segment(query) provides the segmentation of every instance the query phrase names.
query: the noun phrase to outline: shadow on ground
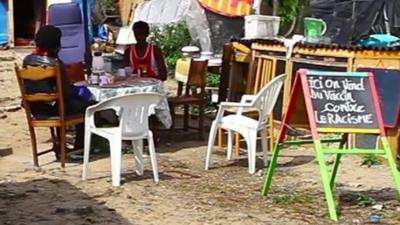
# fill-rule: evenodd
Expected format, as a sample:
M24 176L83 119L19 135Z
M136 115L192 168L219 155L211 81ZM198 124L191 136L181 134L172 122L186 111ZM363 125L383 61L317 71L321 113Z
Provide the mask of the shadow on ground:
M340 190L340 193L338 197L340 206L368 206L381 202L386 202L390 201L397 200L397 194L396 196L397 191L393 188L384 188L382 189L376 190L358 191L344 190Z
M75 186L64 180L54 179L39 179L31 181L18 183L4 183L0 184L0 221L4 222L0 224L38 224L42 225L67 224L72 224L76 225L83 224L130 224L127 220L115 212L115 210L107 207L81 191Z

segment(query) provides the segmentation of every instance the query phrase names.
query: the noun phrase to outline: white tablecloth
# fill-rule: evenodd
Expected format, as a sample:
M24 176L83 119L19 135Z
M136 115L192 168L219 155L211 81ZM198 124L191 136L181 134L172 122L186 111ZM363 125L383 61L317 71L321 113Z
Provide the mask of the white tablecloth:
M163 125L167 128L171 128L172 122L168 102L164 92L163 82L159 80L151 78L135 78L122 81L118 81L113 84L104 85L104 86L91 85L87 86L93 95L95 100L100 102L112 97L118 96L122 96L127 94L136 93L143 93L154 92L162 94L163 96L160 102L155 109L155 113L157 117Z

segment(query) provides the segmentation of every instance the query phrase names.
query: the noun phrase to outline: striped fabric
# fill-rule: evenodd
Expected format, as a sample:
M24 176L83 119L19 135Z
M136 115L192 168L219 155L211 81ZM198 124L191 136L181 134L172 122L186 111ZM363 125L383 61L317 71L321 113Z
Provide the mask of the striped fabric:
M253 2L253 0L199 0L200 4L207 9L218 14L231 17L244 16L249 15Z

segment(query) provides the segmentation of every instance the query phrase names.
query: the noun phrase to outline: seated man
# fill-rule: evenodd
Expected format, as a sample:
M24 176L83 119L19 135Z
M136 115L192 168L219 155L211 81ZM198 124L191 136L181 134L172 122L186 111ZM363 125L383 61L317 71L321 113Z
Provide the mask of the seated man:
M87 107L94 103L92 102L83 100L78 96L74 86L69 83L66 74L65 66L58 56L58 52L61 46L61 36L62 34L59 28L52 26L43 26L37 33L35 39L36 47L32 53L32 54L26 56L23 61L23 67L32 66L54 66L58 63L60 65L62 84L66 115L84 114ZM25 85L26 91L29 93L52 93L55 89L55 84L53 80L30 81L26 80ZM31 104L32 114L36 117L46 117L57 116L58 112L58 109L56 105L46 102L36 102ZM74 145L74 149L79 149L83 148L84 140L84 124L80 124L76 126L76 139ZM58 149L55 148L57 158L59 154ZM57 129L57 138L59 138L59 129Z
M136 73L143 77L150 77L159 79L163 81L167 79L167 71L163 55L159 47L156 46L147 42L147 38L149 34L149 26L146 22L138 21L133 26L133 30L137 43L127 48L124 53L124 64L128 67L132 67L133 73Z

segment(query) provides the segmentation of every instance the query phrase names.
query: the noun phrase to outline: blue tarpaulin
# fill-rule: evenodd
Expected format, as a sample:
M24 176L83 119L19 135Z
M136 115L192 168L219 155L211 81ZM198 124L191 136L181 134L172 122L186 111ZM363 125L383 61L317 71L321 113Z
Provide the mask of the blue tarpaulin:
M87 18L87 26L88 36L90 43L93 39L93 27L91 19L92 16L93 0L75 0L78 4L81 10L82 18L84 18L84 8L86 8ZM86 7L83 6L83 5L86 1Z
M3 45L8 43L8 39L7 22L7 1L5 0L0 0L0 45Z

